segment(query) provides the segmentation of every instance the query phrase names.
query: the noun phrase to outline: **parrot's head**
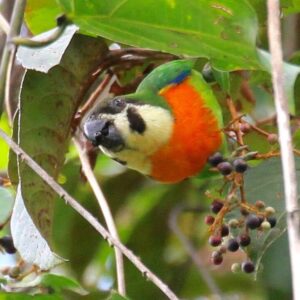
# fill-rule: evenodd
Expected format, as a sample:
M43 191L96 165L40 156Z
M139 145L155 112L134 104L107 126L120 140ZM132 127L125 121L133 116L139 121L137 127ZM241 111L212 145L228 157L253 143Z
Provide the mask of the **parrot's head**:
M219 149L223 140L221 129L222 125L222 117L219 105L210 87L204 80L199 72L193 70L194 61L179 60L162 65L151 72L142 82L135 93L128 95L105 99L100 102L83 123L83 130L85 135L95 146L99 146L104 153L115 160L131 168L162 182L174 183L197 174L205 165L209 156Z
M119 97L104 99L98 105L91 113L83 125L83 130L85 135L95 146L99 146L102 151L113 159L121 163L139 171L144 174L151 174L151 164L149 157L156 152L167 143L171 135L174 121L170 111L159 106L155 106L126 96L119 96Z

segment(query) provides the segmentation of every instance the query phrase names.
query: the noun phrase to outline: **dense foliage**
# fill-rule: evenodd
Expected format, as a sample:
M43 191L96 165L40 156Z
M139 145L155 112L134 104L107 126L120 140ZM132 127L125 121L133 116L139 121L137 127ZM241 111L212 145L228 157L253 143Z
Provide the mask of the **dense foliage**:
M266 230L251 230L251 246L245 251L238 250L240 242L248 246L247 238L238 232L228 245L229 252L220 260L220 253L215 253L211 263L212 243L208 226L215 221L207 215L216 215L223 207L211 206L211 201L219 196L225 177L233 171L219 165L222 159L215 165L220 172L204 172L198 176L174 185L159 184L118 164L86 145L97 177L113 213L121 241L130 249L181 298L193 299L213 293L186 250L186 243L192 247L220 291L229 297L240 295L245 299L289 299L291 295L289 260L284 209L281 165L278 157L277 130L270 72L270 59L267 42L265 1L253 0L228 1L186 0L159 0L153 1L125 0L27 0L24 21L29 31L37 36L37 40L55 39L41 47L31 47L30 41L19 47L16 55L18 62L26 69L21 85L14 78L12 90L19 90L19 99L11 97L0 120L0 127L14 137L15 141L76 199L104 224L101 212L86 179L82 174L78 154L71 139L78 125L78 111L103 79L108 69L118 77L118 84L112 86L112 93L124 94L135 90L142 78L158 65L178 57L196 57L198 70L210 84L221 106L225 126L234 119L234 113L244 117L238 129L250 153L259 152L261 160L236 161L228 166L244 176L243 186L249 205L263 200L264 206L275 208L276 213L269 218ZM0 139L0 169L1 173L0 200L1 249L5 252L0 257L2 271L0 300L31 299L31 294L35 294L35 299L126 299L110 291L116 288L115 262L113 249L88 223L69 206ZM283 35L286 49L293 49L285 53L285 87L288 97L295 148L300 146L298 113L300 106L299 74L300 70L299 41L289 40L290 30L300 33L299 28L289 28L290 20L299 21L300 6L297 1L282 1ZM128 299L166 299L161 291L141 274L130 262L125 260L125 273ZM29 264L16 265L21 257L10 255L16 251L5 238L12 230L15 247ZM40 273L20 279L31 267L30 262L43 269L55 268L49 273ZM255 263L256 269L251 265L243 265L244 272L232 272L234 263L245 261L246 254ZM245 224L251 229L261 228L258 220L245 216ZM229 136L225 156L229 157L236 149ZM226 222L240 216L239 210L226 215ZM230 111L229 98L236 111ZM225 187L221 194L231 193ZM63 33L57 39L56 30ZM10 124L14 112L14 122Z

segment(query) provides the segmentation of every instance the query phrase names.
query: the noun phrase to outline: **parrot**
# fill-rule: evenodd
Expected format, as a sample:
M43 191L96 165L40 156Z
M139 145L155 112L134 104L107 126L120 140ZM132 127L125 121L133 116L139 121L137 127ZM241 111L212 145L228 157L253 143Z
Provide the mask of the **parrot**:
M159 182L166 183L176 183L196 175L205 168L208 158L221 147L224 139L222 128L223 124L221 108L210 86L203 78L201 73L195 70L195 60L189 60L179 59L160 65L148 74L142 81L134 93L122 96L109 97L100 101L92 110L83 122L82 128L85 136L95 146L100 148L104 154L116 161L149 177Z

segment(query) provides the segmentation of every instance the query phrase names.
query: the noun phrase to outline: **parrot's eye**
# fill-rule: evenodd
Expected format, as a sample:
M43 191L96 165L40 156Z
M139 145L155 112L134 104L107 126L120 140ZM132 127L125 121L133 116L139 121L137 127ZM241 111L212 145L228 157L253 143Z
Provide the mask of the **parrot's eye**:
M122 108L122 109L126 106L126 102L122 99L121 98L117 98L113 100L113 104L115 107Z

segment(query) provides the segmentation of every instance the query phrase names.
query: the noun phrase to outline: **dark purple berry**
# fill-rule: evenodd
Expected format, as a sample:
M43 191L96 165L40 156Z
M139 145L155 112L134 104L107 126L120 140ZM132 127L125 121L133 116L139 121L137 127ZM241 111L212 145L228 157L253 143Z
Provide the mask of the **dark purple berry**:
M239 248L239 244L236 239L230 239L229 241L228 239L227 245L227 249L232 252L236 252Z
M221 228L221 236L223 237L228 236L229 232L229 227L227 225L223 224Z
M217 199L213 200L213 201L211 205L211 211L216 214L223 208L224 204L223 202Z
M239 159L234 160L233 164L234 170L238 173L243 173L247 170L248 166L246 162L242 159L239 158Z
M8 254L12 254L16 253L17 250L16 249L14 246L12 238L13 237L7 236L0 238L0 244Z
M207 216L205 216L205 224L210 225L212 225L214 223L215 219L213 216L209 215Z
M259 222L259 226L263 223L265 218L263 216L259 216L258 214L257 219L258 217L260 224Z
M221 174L225 176L229 175L232 171L233 170L232 165L228 162L222 162L217 165L217 169L219 170Z
M276 217L268 217L267 220L270 224L272 229L274 226L275 228L277 221Z
M246 226L251 229L253 230L257 228L261 225L262 222L261 219L254 215L249 215L246 220Z
M255 267L253 263L249 261L245 262L243 262L242 265L242 270L246 273L252 273L255 269Z
M223 257L220 253L220 255L212 257L212 261L214 265L220 265L223 261Z
M210 236L209 239L209 244L214 247L215 247L219 246L222 242L222 238L219 236Z
M240 234L237 239L239 244L240 244L240 246L244 247L248 246L251 242L251 239L249 235L247 234Z
M221 153L217 152L215 153L211 156L208 158L208 162L212 165L211 166L215 167L220 163L224 161L224 159Z

